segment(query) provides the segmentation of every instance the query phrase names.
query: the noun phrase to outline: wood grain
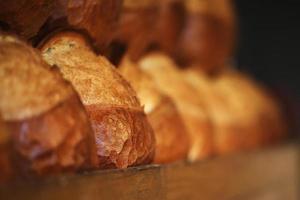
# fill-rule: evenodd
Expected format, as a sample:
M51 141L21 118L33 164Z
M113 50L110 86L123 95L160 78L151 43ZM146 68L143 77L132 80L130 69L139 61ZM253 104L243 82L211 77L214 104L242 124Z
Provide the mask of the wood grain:
M298 192L298 146L294 144L291 144L260 151L210 159L205 161L194 163L187 163L185 162L162 166L154 165L132 168L125 170L111 170L95 172L84 174L54 178L34 183L20 183L13 185L0 187L0 199L20 199L24 200L28 199L83 200L106 199L111 200L120 199L129 200L165 199L169 200L182 199L191 200L195 199L254 200L279 200L283 199L290 200L299 199Z

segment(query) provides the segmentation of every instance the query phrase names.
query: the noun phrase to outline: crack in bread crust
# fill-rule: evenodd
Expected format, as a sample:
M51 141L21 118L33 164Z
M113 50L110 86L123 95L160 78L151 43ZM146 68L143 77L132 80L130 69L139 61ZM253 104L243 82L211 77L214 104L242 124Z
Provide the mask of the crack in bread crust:
M95 138L99 160L99 165L104 167L112 165L121 168L125 168L129 166L142 164L146 164L153 159L154 149L153 141L155 140L152 129L147 121L146 116L143 111L134 109L119 107L106 107L105 109L100 105L87 105L86 108L95 134Z

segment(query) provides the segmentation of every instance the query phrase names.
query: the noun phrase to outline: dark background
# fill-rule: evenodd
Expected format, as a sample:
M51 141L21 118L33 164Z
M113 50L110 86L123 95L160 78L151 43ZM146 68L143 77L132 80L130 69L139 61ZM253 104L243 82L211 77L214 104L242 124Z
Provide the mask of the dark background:
M286 111L289 115L289 120L299 132L300 120L299 122L300 84L300 5L299 0L235 0L236 13L238 20L238 40L235 61L240 69L249 73L257 79L272 88L275 94L279 96Z

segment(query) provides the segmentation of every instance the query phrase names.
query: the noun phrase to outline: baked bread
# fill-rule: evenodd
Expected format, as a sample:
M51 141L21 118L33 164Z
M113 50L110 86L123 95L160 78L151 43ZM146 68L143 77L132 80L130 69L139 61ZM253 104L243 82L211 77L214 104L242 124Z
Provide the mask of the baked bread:
M139 63L140 66L143 71L153 78L159 90L163 93L171 97L178 109L180 113L188 131L190 138L191 145L188 156L190 160L202 159L212 155L213 151L213 138L212 125L204 107L200 96L197 95L197 92L194 87L193 87L184 80L183 75L176 67L176 66L171 59L162 53L157 52L149 54L140 60Z
M11 0L7 1L0 1L0 29L6 29L5 32L10 30L16 33L26 39L28 39L36 35L39 30L46 21L51 14L53 10L55 5L55 1L43 0Z
M203 72L202 72L189 69L185 71L185 79L195 87L200 95L201 93L206 108L208 112L214 127L214 140L216 152L218 154L225 154L255 149L261 145L261 137L262 133L257 130L256 115L250 115L245 111L250 103L247 99L241 97L239 94L246 91L238 90L232 85L226 84L225 82L221 81L219 77L209 77Z
M177 47L179 38L182 31L184 27L185 21L186 12L185 11L183 0L161 0L159 3L159 14L157 22L156 35L156 45L163 51L173 56L176 52Z
M96 155L93 134L89 123L88 118L77 94L71 85L66 81L62 77L56 68L50 69L48 65L44 62L38 52L25 44L10 36L0 35L0 113L11 138L12 144L6 154L14 153L14 159L17 160L13 164L17 169L20 176L40 176L65 172L71 172L94 167Z
M280 141L287 131L287 129L283 115L278 104L274 98L260 85L254 82L251 78L246 75L236 71L230 70L223 74L220 81L226 84L231 88L235 88L245 104L244 108L240 114L251 116L255 119L255 129L251 129L261 134L261 141L262 145L272 144ZM247 110L244 110L246 106ZM251 103L248 101L251 100Z
M44 28L47 35L51 31L58 29L70 29L77 30L85 34L90 37L93 45L99 50L105 49L110 42L112 38L112 34L117 23L118 17L121 10L122 0L83 0L79 1L75 0L56 0L56 6L53 13Z
M153 80L139 68L137 64L132 62L127 56L122 61L118 69L123 77L130 82L135 90L148 117L150 123L153 128L156 139L156 151L154 159L154 163L168 163L173 162L178 160L182 160L187 158L189 147L189 137L186 131L186 129L174 103L169 97L159 92Z
M114 39L111 46L111 51L109 57L114 61L120 61L125 52L129 58L135 62L143 55L154 42L156 38L156 26L159 12L158 7L158 0L124 0L123 6L118 25L114 34L113 35ZM125 50L119 55L115 55L120 48Z
M187 66L194 65L202 70L209 72L214 72L223 67L225 62L230 58L234 46L235 24L232 6L230 0L221 0L223 1L215 0L185 0L185 5L187 12L187 17L184 30L183 29L182 35L179 41L178 52L176 55L180 63Z
M57 65L65 78L71 82L79 94L89 116L94 131L97 149L99 167L106 168L111 167L124 168L135 165L144 164L151 162L154 156L155 142L153 131L141 106L136 96L135 92L131 87L117 72L114 67L108 60L101 56L96 56L92 51L82 35L72 32L62 32L50 38L42 45L41 49L44 59L51 65Z

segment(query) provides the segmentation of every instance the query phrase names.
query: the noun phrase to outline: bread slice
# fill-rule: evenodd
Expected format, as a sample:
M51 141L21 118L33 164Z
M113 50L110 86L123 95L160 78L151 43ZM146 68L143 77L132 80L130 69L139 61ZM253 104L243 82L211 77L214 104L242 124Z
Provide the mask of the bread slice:
M212 125L202 101L195 88L186 81L184 79L182 72L177 69L176 66L170 58L162 53L156 52L146 56L139 61L140 66L143 71L153 78L159 90L163 93L171 97L175 103L180 113L190 135L191 147L189 153L189 159L192 160L202 159L211 156L213 153L213 138Z
M64 78L70 81L78 92L90 118L94 130L99 164L100 167L110 167L125 168L129 166L147 163L151 162L154 155L155 140L152 129L138 100L135 92L128 83L117 72L112 64L103 57L95 55L89 47L83 36L79 34L70 32L64 32L56 35L51 38L43 45L41 49L44 59L51 65L57 65L64 76Z
M0 113L11 137L12 145L9 151L15 151L16 162L12 164L17 165L20 175L24 176L35 175L39 176L64 172L71 172L92 167L95 154L94 142L90 125L84 109L77 94L70 84L62 78L61 74L55 68L51 69L43 60L37 51L16 39L9 36L0 35Z
M189 146L189 137L184 124L176 107L171 98L161 93L158 89L151 77L141 70L138 65L125 56L118 68L120 72L131 84L135 90L148 117L150 123L153 128L156 139L156 153L154 159L154 163L168 163L188 158L187 157Z

